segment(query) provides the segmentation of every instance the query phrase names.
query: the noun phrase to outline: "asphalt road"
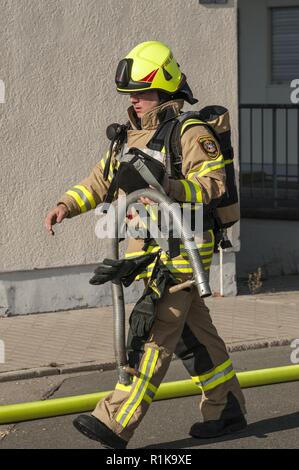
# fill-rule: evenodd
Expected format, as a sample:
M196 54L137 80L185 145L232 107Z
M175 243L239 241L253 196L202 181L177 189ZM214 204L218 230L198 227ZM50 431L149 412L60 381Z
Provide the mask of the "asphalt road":
M235 435L209 440L199 440L189 437L188 432L192 423L199 420L200 416L198 407L199 397L190 397L152 403L153 404L130 443L128 448L173 449L202 449L206 448L237 449L274 449L299 448L299 382L295 382L248 389L244 391L247 402L248 418L249 425L247 429ZM57 448L72 449L98 449L99 444L84 437L73 428L72 423L73 416L66 416L10 425L0 426L0 449L53 449ZM1 404L35 400L47 396L53 398L113 389L116 378L115 371L79 374L65 377L53 377L1 384ZM232 358L237 371L249 370L290 364L291 347L277 347L275 348L233 353ZM183 379L188 377L180 362L174 360L165 379L169 381Z

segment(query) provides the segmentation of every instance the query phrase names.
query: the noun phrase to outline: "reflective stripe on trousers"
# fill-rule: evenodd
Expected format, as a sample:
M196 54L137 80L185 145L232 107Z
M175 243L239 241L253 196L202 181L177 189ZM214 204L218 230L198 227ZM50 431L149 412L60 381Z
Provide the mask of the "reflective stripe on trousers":
M148 402L149 399L151 403L154 396L153 386L150 386L150 380L153 375L154 371L159 355L158 349L148 348L146 351L145 356L138 379L131 389L130 395L128 399L120 409L116 417L116 421L124 428L128 423L143 399ZM146 394L150 396L145 399ZM153 397L151 399L150 393Z
M197 385L201 387L203 391L207 391L215 388L219 385L229 380L236 375L234 370L231 359L228 360L216 367L212 371L202 375L194 377L192 377L192 381Z

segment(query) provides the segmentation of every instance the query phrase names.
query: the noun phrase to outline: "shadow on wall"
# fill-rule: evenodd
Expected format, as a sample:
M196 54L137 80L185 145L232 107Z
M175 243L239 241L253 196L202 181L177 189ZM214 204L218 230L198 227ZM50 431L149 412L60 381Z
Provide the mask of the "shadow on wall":
M238 289L239 293L254 293L277 291L290 291L299 290L299 221L290 221L255 219L241 219L241 251L236 255L237 263L237 267Z
M105 285L99 286L93 286L89 284L89 280L92 276L97 265L88 265L84 266L77 266L10 273L0 273L0 316L22 315L27 314L53 312L77 309L112 306L111 290L110 286ZM136 283L126 290L126 303L131 303L137 300L141 295L143 286Z

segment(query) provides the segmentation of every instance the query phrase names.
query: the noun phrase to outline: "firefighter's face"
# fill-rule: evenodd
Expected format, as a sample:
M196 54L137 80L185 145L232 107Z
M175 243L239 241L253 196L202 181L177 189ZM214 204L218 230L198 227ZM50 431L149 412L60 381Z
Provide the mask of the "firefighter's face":
M151 91L142 92L138 92L130 94L130 100L138 117L138 118L142 118L144 114L150 111L159 105L159 96L157 91L155 90L149 90Z

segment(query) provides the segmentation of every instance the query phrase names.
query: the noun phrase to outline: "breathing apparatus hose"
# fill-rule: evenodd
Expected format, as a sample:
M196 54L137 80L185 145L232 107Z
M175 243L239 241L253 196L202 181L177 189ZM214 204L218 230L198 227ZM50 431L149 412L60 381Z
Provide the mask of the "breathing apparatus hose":
M114 343L115 357L118 370L119 383L129 385L130 383L130 376L126 370L128 363L126 352L125 322L125 307L123 287L121 281L112 281L112 296L114 320ZM111 255L113 259L119 259L119 251L118 234L115 232L115 238L111 240ZM116 230L118 225L116 222Z
M198 290L199 295L203 298L211 295L211 292L208 280L207 274L204 269L199 253L194 236L179 207L179 203L174 203L168 196L154 189L143 189L141 190L135 191L126 196L126 211L130 204L134 203L141 197L148 198L159 204L162 211L168 213L173 222L173 225L175 229L175 233L180 234L180 238L184 246L184 250L186 251L193 273L194 284ZM121 213L121 218L126 216Z
M203 298L211 295L211 291L206 273L199 255L194 236L184 218L178 204L173 202L166 194L163 194L155 189L145 188L126 195L125 204L119 205L117 213L118 214L117 221L115 225L115 236L112 240L111 254L114 259L118 259L119 252L118 248L119 244L119 227L123 224L126 217L128 207L132 204L138 202L140 197L148 198L159 204L160 209L168 214L168 217L172 219L173 225L185 248L193 273L193 283L198 290L199 295ZM130 385L130 375L127 371L128 364L126 352L125 317L125 306L123 288L120 281L112 281L112 294L114 317L114 328L115 350L116 361L118 368L118 372L119 382L126 385Z

